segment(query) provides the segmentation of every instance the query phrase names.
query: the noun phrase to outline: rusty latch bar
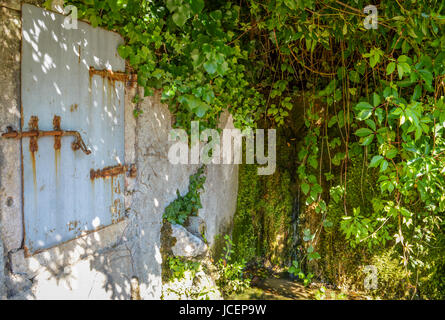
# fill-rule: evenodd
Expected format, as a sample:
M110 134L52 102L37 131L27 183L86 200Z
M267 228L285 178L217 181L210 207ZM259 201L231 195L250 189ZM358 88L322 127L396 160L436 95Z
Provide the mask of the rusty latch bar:
M7 132L2 134L2 138L15 139L21 139L26 137L30 137L30 151L34 152L38 151L38 146L37 139L41 137L53 136L55 138L54 149L59 150L61 146L61 137L66 136L72 136L76 138L72 144L72 149L75 151L80 149L87 155L91 154L91 150L88 149L81 136L79 132L75 131L66 131L60 129L60 124L61 120L59 116L54 116L53 123L54 131L40 131L38 125L39 118L35 116L32 116L29 122L30 131L22 132L13 131L12 128L9 127Z
M129 75L125 73L116 71L114 72L111 70L98 70L91 66L90 65L89 71L90 77L94 75L98 75L104 78L107 78L113 81L117 81L124 82L128 79L129 79Z
M92 169L90 171L90 179L93 180L99 178L103 178L114 177L126 173L128 177L133 178L135 178L137 173L137 169L135 164L133 164L129 166L120 164L121 165L107 167L105 168L96 170Z

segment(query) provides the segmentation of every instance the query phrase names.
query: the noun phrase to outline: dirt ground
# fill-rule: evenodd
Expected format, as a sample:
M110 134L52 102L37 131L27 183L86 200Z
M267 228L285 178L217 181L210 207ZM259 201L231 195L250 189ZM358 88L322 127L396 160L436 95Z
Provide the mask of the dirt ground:
M232 296L231 299L238 300L313 300L317 299L322 300L365 300L369 298L362 294L347 292L349 293L343 293L339 290L326 289L324 293L319 289L323 286L320 284L312 284L309 288L297 282L286 279L278 278L269 278L259 281L249 289L240 294Z

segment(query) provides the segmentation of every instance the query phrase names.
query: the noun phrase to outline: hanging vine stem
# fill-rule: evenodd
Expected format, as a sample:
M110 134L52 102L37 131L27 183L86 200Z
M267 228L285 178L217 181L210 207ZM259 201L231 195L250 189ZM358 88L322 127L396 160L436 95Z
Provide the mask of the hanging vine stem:
M316 70L313 69L307 66L297 58L295 54L289 44L288 47L290 50L290 51L296 62L298 62L301 66L310 71L313 73L321 75L327 77L331 77L337 74L335 73L327 73Z

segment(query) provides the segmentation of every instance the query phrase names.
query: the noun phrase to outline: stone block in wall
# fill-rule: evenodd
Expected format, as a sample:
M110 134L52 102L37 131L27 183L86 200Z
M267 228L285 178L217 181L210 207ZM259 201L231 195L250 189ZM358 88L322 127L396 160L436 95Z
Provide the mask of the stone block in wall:
M43 7L45 0L0 0L0 7L4 7L8 9L17 11L21 11L21 4L24 3L31 4L36 6ZM53 0L53 2L57 5L63 4L65 2L62 0ZM56 6L52 3L53 7L55 7Z
M5 299L6 297L5 277L4 270L5 270L4 265L5 267L4 260L4 255L3 244L0 236L0 300Z
M27 278L26 276L17 274L12 274L10 273L6 278L6 279L5 283L8 291L8 295L9 297L13 297L24 293L31 289L32 285L32 281Z
M0 6L5 8L8 9L20 11L21 9L21 0L1 0L0 2Z
M205 234L206 226L204 219L198 216L192 216L188 217L187 222L185 226L186 230L193 234L194 235L200 238L202 238L203 234Z
M29 271L25 257L24 250L17 250L17 251L9 253L9 260L12 272L16 274L28 274Z
M176 243L172 248L172 252L175 256L184 257L197 257L206 254L208 248L206 244L199 238L189 232L182 226L173 224L172 227L172 237L176 238Z

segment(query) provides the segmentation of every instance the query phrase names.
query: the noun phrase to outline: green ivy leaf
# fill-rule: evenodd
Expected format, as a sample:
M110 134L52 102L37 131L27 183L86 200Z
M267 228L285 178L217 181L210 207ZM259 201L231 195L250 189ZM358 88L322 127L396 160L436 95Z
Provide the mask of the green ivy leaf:
M208 62L204 63L204 68L208 73L212 75L216 73L217 71L218 66L217 66L216 62L212 61L206 61Z
M369 165L369 167L373 168L378 166L384 158L382 156L378 155L377 155L373 157Z
M302 183L301 185L301 189L304 194L307 195L309 193L310 187L307 183Z
M374 135L370 135L366 137L361 144L362 146L366 146L370 144L371 144L374 139Z
M368 110L370 109L366 110L362 110L357 116L357 119L361 121L368 119L372 114L372 110Z
M182 0L167 0L166 3L166 5L169 11L172 12L176 11L177 8L182 4Z
M373 131L368 128L362 128L358 129L355 133L355 135L360 136L358 137L363 137L373 134Z
M201 118L203 117L210 108L206 103L202 102L196 107L194 111L197 116Z
M194 14L199 14L204 8L204 4L205 6L204 0L191 0L190 2L190 6Z
M398 150L395 148L394 148L390 150L386 153L386 157L389 159L392 159L398 154Z
M398 64L397 67L399 77L400 81L403 77L404 73L404 69L401 64Z
M355 107L355 109L360 111L358 115L357 114L357 119L362 121L368 119L372 114L373 110L373 106L371 105L367 102L359 102Z
M418 85L420 84L416 85L413 93L412 100L412 101L416 101L420 98L422 93L422 89L420 85Z
M360 102L354 107L358 110L371 110L373 109L373 105L372 107L368 102Z
M223 63L218 65L216 70L220 76L224 76L227 71L229 70L228 63L224 61Z
M386 70L386 74L388 75L392 74L395 70L396 65L395 62L390 62L387 67Z
M375 107L379 106L381 102L381 98L380 97L377 93L373 93L373 106Z
M177 26L182 27L190 17L191 12L190 7L189 5L184 5L179 7L178 7L174 14L172 15L172 19Z
M383 160L380 165L380 172L385 172L388 167L389 163L385 160Z
M374 131L376 131L376 125L374 121L370 119L368 119L364 122Z
M313 253L309 253L308 256L309 261L313 260L317 260L321 258L320 254L317 252L311 252Z
M121 45L117 48L119 55L124 59L128 58L133 52L132 48L131 46Z

